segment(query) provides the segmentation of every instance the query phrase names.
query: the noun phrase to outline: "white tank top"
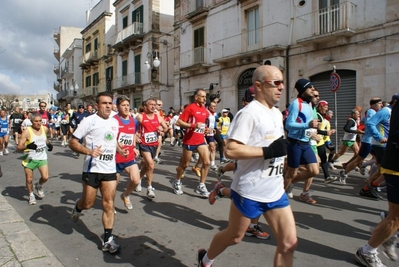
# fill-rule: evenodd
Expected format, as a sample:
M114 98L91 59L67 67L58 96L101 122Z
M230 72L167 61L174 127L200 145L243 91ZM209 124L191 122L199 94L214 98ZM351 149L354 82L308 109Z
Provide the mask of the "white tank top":
M47 160L46 145L46 137L45 130L43 126L41 126L41 133L40 135L36 135L33 131L34 130L30 127L27 128L28 131L30 136L28 141L25 142L25 145L34 142L37 146L36 150L28 149L24 151L27 155L27 159L38 160Z

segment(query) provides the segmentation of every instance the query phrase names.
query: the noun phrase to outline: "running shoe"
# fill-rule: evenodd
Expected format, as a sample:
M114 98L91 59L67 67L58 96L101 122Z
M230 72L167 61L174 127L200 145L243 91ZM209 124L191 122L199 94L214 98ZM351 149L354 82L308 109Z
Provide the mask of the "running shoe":
M217 177L218 181L221 181L221 179L224 174L223 170L223 166L219 166L219 168L217 170Z
M219 168L215 165L211 165L210 168L212 171L217 171L218 169Z
M150 199L154 199L155 197L155 195L154 190L156 190L152 187L148 187L147 192L147 197Z
M81 214L81 212L78 212L76 209L76 205L79 200L80 199L78 199L75 204L71 214L71 218L76 222L78 221Z
M301 196L300 194L299 199L303 202L310 204L312 204L312 205L317 203L312 197L309 193L305 194L301 193Z
M201 169L197 167L193 166L192 169L193 172L199 177L201 177Z
M193 153L193 156L196 161L199 159L199 153Z
M324 180L325 185L326 184L332 183L338 179L338 178L334 176L330 176L328 177Z
M154 162L158 164L162 164L162 162L163 162L160 158L156 157L154 158Z
M6 147L4 150L4 155L8 155L9 153L9 151Z
M362 175L366 175L366 168L362 166L359 167L359 171Z
M291 199L293 198L293 189L294 185L292 184L290 184L287 189L286 192L287 196Z
M29 195L29 204L31 205L35 205L36 203L36 199L34 194L30 194L32 195Z
M141 180L140 178L139 184L136 186L135 191L137 192L141 192L142 191Z
M129 210L132 210L133 208L133 206L130 200L130 198L128 195L127 197L123 195L125 194L123 192L120 196L123 202L125 207Z
M1 150L0 152L0 156L3 156L3 152Z
M191 156L190 162L195 163L197 161L192 157Z
M371 190L364 190L363 188L359 191L359 195L363 197L369 198L373 200L377 200L380 198L374 194L373 193Z
M346 178L349 176L344 172L346 171L341 170L340 173L339 182L342 184L346 184Z
M264 232L258 224L253 227L254 228L248 227L245 234L247 236L254 236L260 239L266 240L270 238L270 235L266 232Z
M79 158L79 153L76 152L72 152L74 158L77 159Z
M45 196L43 188L43 186L38 183L36 183L35 188L37 191L37 196L40 198L44 198Z
M208 198L208 202L212 205L214 204L216 200L223 197L224 196L220 193L220 189L225 188L225 184L224 186L221 182L216 182L214 187L213 189L209 194Z
M362 248L359 248L355 254L355 257L356 261L366 267L386 267L386 265L384 265L377 255L377 253L364 253L362 252Z
M209 193L205 185L198 185L195 190L195 193L199 194L204 197L208 198L209 197Z
M332 170L336 170L337 169L332 162L328 162L329 168Z
M115 243L114 237L112 236L108 238L108 241L102 244L102 251L107 252L107 251L112 254L117 252L121 250L121 246Z
M204 267L204 265L202 261L202 260L206 254L208 252L204 249L199 249L197 253L197 259L198 265L196 266L200 267ZM212 267L212 265L210 266Z
M178 180L176 179L170 182L174 191L175 194L179 195L183 194L183 192L181 188L182 183Z
M393 236L382 244L383 248L384 248L383 252L389 259L393 261L397 261L398 260L398 256L395 250L396 248L396 237L395 235Z

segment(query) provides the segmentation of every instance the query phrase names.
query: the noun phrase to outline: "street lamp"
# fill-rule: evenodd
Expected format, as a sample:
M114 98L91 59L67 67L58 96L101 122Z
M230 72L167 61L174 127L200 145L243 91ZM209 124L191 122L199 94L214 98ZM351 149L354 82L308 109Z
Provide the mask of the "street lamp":
M153 73L157 72L156 67L157 69L160 65L160 61L158 57L158 52L154 51L151 52L153 53L148 52L147 55L148 60L144 63L146 66L148 71L151 67L152 74Z
M72 85L70 87L71 92L73 89L73 96L76 97L77 93L76 89L77 90L79 89L78 85L77 85L75 80L73 78L72 81Z

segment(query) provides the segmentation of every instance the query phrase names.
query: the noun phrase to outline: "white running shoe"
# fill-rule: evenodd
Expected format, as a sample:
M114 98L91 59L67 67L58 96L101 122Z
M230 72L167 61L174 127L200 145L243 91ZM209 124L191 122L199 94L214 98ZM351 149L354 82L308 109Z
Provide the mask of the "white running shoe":
M195 193L199 194L204 197L207 198L208 198L209 194L210 194L207 189L205 185L198 185L196 189L195 188Z
M291 199L293 198L293 191L292 193L294 185L292 184L290 184L287 189L286 192L287 196Z
M219 168L215 165L211 165L210 168L212 171L217 171L218 169Z
M181 188L182 183L178 180L176 179L170 182L174 191L175 194L179 195L183 194L183 192Z
M9 153L9 151L6 147L4 150L4 155L8 155Z
M35 205L36 203L36 199L34 194L32 193L33 194L29 195L29 204L31 205Z
M141 178L140 181L136 188L135 189L136 192L141 192L142 191L141 180L142 182Z
M155 197L155 195L154 190L156 190L152 187L148 187L147 192L147 197L150 199L154 199Z
M39 198L44 198L45 196L43 188L43 186L38 183L36 183L35 188L37 190L37 194Z

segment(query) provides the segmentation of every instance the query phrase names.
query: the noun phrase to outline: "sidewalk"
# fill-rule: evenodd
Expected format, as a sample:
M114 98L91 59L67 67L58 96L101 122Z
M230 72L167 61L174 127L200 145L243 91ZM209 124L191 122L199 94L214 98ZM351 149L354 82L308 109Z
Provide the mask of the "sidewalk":
M1 250L0 257L0 266L22 266L26 267L45 266L64 266L58 260L44 245L40 240L28 227L22 218L6 200L3 195L0 195L0 240L1 244L0 246Z

